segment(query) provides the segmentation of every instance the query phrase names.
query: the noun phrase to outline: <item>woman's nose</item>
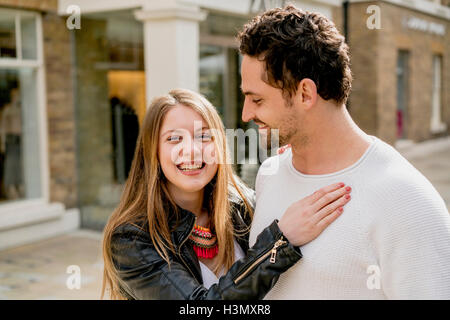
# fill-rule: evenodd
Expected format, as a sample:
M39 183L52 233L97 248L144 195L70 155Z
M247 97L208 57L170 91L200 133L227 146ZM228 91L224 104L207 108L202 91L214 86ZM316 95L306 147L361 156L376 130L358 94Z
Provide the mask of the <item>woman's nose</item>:
M197 142L194 138L190 137L189 139L185 139L184 142L185 142L182 149L182 153L183 159L193 161L201 161L202 159L202 143L198 141Z

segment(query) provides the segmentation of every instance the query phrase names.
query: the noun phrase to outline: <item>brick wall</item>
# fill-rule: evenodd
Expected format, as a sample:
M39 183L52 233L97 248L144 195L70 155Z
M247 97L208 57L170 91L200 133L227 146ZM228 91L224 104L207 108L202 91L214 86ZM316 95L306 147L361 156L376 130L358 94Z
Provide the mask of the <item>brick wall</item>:
M332 7L332 19L336 27L343 36L344 34L344 27L343 22L344 24L343 14L343 10L342 6L334 6L336 7Z
M397 74L396 70L397 66L397 49L403 46L398 43L393 35L396 27L395 22L389 19L400 19L399 15L390 11L391 7L383 2L379 1L374 3L380 7L381 19L381 29L375 29L371 30L365 25L364 29L367 34L375 34L377 38L377 47L375 48L377 57L376 64L377 81L376 85L377 105L377 110L376 114L377 120L377 125L376 132L377 136L389 143L394 144L397 139ZM365 14L365 19L369 18L369 14ZM410 124L405 124L407 131ZM398 30L402 35L402 29ZM408 95L411 97L411 90ZM410 120L413 115L409 115Z
M111 109L108 96L107 68L100 66L109 60L107 47L106 30L106 21L82 18L80 30L75 30L76 48L76 73L77 85L76 100L78 163L79 189L79 206L81 210L81 223L83 227L101 230L118 201L120 194L116 196L114 192L114 180L111 117Z
M58 0L0 0L0 6L16 8L14 9L25 9L45 11L51 11L56 12L58 3Z
M447 32L446 36L445 47L445 53L443 56L443 63L442 67L443 73L442 86L443 86L442 90L443 94L443 117L448 129L447 132L450 133L450 23L447 22L446 32ZM448 0L446 5L450 6L450 0Z
M349 100L349 110L356 123L369 134L377 135L378 120L377 109L379 104L377 92L377 84L379 81L379 74L377 70L378 53L376 49L378 45L378 32L367 32L366 23L367 16L365 12L368 4L358 4L350 4L348 16L349 20L348 25L349 32L348 41L350 47L351 67L353 76L352 91Z
M71 62L72 55L71 51L70 32L66 27L64 18L60 17L53 13L47 13L42 16L43 23L44 53L46 81L46 86L49 147L50 187L50 200L63 203L69 208L77 206L76 164L75 129L75 122L73 100L73 90Z
M450 98L449 89L450 71L448 67L450 60L450 22L402 7L379 1L355 3L350 4L350 45L352 64L352 70L354 75L353 90L350 99L350 112L355 120L366 132L371 133L392 144L396 142L397 78L396 74L398 50L409 50L409 85L408 116L406 126L407 138L416 141L420 141L433 138L430 129L432 90L432 62L433 54L441 54L443 58L442 105L443 117L450 128ZM403 20L411 16L428 21L446 25L446 36L440 36L421 31L408 29L403 25ZM367 7L372 4L379 5L381 14L381 29L368 30L366 23L369 16L366 12Z

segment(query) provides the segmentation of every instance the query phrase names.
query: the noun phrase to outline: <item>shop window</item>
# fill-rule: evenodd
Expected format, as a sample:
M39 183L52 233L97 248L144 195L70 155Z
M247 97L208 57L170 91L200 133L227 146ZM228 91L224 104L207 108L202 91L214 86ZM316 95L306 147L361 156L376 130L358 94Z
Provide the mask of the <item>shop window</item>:
M200 45L200 77L199 81L200 91L217 109L222 117L224 116L224 97L225 85L224 80L226 72L226 49L222 47L210 45Z
M442 84L442 56L438 55L433 55L433 62L432 66L433 70L432 91L431 119L430 129L432 133L439 133L446 130L446 124L442 122L442 108L441 104L442 100Z
M24 60L33 60L37 59L37 23L36 16L31 13L12 10L2 9L0 12L0 58L4 58Z
M124 183L128 176L134 155L137 140L139 132L139 124L137 115L133 107L127 104L116 97L112 97L111 102L113 148L114 156L114 162L115 178L118 183Z
M38 80L42 63L39 59L37 50L38 28L40 22L37 14L1 8L0 13L0 202L39 198L43 197L41 157L40 107L39 84Z
M0 193L0 201L27 199L41 197L40 159L38 121L38 115L36 101L36 71L28 68L14 70L0 70Z
M237 49L230 47L207 44L200 44L200 91L217 109L227 129L241 129L249 135L258 134L256 126L253 122L247 123L243 122L241 118L242 110L244 99L240 89L241 81L240 72L241 58ZM230 149L234 151L231 155L234 168L237 174L249 185L253 188L257 171L259 167L259 163L266 159L258 159L258 151L250 148L250 138L246 135L244 139L236 137L228 141Z
M15 16L9 14L9 12L0 11L0 58L16 58L17 54L16 38L16 34L15 29L16 29L15 20Z
M37 56L36 21L35 17L31 16L21 16L20 19L21 46L21 55L22 59L26 60L33 59L37 59Z
M85 20L82 28L75 33L74 43L75 51L76 84L75 100L76 106L77 156L79 167L77 171L78 181L78 207L81 213L81 226L102 231L109 216L117 206L131 166L140 124L143 120L146 111L145 92L145 76L143 56L143 41L142 24L134 19L133 10L121 10L114 12L104 12L84 15ZM95 29L95 36L91 33Z
M396 121L397 129L397 139L407 139L407 121L408 113L407 115L408 103L408 85L409 71L408 66L409 56L409 52L401 49L398 53L397 64L397 116Z
M121 184L125 182L130 171L139 132L140 123L142 123L146 112L145 99L145 75L144 71L112 70L108 72L108 85L111 110L112 143L114 159L114 177L116 182Z

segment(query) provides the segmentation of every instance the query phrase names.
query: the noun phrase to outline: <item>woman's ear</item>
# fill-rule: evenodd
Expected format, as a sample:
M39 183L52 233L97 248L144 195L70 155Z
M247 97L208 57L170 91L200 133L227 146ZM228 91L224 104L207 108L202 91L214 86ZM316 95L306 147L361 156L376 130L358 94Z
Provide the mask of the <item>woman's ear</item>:
M312 80L308 78L304 78L299 82L296 95L297 97L297 101L302 105L305 110L307 110L311 108L316 104L318 96L317 92L317 88L315 82Z

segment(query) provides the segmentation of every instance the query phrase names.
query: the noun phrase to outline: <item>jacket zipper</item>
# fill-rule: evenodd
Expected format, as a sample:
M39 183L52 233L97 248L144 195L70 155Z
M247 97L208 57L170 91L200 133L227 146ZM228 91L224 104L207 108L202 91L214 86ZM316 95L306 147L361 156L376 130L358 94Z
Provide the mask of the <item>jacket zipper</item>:
M249 273L258 265L263 261L270 255L270 260L269 260L272 264L276 262L276 259L277 249L281 246L287 243L288 242L282 239L280 239L276 241L274 245L270 250L266 252L255 261L240 275L234 280L234 283L237 284Z
M189 234L183 241L180 245L178 254L180 258L191 274L194 278L196 278L194 274L187 263L186 263L181 254L181 251L182 247L184 244L189 238L189 236L192 232L195 226L195 223L197 219L196 215L195 218L194 223Z

